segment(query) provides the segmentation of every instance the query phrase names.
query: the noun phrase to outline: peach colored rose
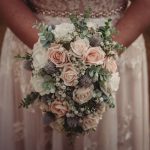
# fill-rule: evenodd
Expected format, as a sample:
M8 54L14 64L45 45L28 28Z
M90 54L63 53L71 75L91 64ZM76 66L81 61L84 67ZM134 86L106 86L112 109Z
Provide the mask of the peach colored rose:
M107 70L113 73L115 73L117 70L117 64L113 57L109 57L111 58L106 58L104 62L104 64Z
M86 53L85 53L83 57L83 61L88 64L93 64L98 65L103 64L105 56L105 52L99 47L91 47L91 49L90 47Z
M59 45L52 46L51 49L50 47L48 52L49 60L54 63L57 67L63 67L67 62L68 64L68 58L67 54L62 46L58 44Z
M73 100L80 104L82 104L88 102L93 96L93 92L94 86L93 85L91 86L86 88L84 87L79 88L74 90L73 95Z
M65 103L62 101L56 100L52 102L49 106L50 111L55 114L59 117L61 117L65 115L68 111L68 107L67 103Z
M68 65L65 65L61 75L62 80L63 80L65 85L68 86L75 86L77 84L77 80L78 76L77 71L76 72L75 68L72 68L74 67L70 64L66 64Z
M71 47L73 52L75 53L77 57L81 57L83 54L83 53L87 51L89 47L89 41L86 39L79 39L81 38L78 39L75 41L71 43Z
M100 120L100 117L97 115L91 114L87 116L83 119L82 127L83 125L83 129L86 130L84 131L92 129L96 129L97 126Z

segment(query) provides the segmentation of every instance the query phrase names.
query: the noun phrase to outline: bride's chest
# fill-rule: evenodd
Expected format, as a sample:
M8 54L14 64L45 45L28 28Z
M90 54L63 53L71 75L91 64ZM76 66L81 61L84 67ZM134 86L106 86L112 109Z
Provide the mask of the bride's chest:
M109 11L110 9L115 8L122 6L123 6L127 5L127 1L129 0L26 0L28 1L35 6L41 7L47 9L62 11L69 11L67 10L74 11L82 11L86 8L89 7L95 10L99 11L104 10L104 9Z

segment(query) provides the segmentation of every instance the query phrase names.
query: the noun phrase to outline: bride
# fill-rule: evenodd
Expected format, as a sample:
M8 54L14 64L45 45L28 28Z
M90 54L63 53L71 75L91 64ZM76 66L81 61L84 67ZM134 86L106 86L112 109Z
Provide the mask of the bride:
M150 0L133 0L131 3L127 0L50 0L29 0L25 1L21 0L1 0L0 5L0 15L9 27L7 30L4 40L2 51L0 69L0 150L111 150L149 150L149 134L148 97L146 53L143 37L140 35L150 24ZM29 72L25 72L21 63L15 61L14 56L18 54L22 54L30 50L38 39L37 31L31 27L37 20L41 20L49 24L57 24L68 21L68 14L74 11L77 11L78 15L82 15L84 9L89 6L92 8L92 20L102 24L106 18L112 18L114 24L119 31L119 33L113 39L129 48L120 56L119 63L119 69L121 76L121 80L120 89L117 95L117 108L109 111L105 114L96 132L86 136L77 138L72 145L68 145L67 139L65 136L54 131L49 127L42 124L41 115L37 108L26 110L18 109L19 100L24 96L29 85Z

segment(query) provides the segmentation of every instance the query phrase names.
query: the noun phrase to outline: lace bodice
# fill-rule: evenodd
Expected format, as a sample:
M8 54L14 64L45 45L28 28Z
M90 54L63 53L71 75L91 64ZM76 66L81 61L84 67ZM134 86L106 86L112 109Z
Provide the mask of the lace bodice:
M90 7L91 8L93 13L96 14L97 14L97 18L99 15L98 15L100 12L111 13L109 12L119 10L123 11L126 7L128 2L128 0L27 0L29 5L30 5L33 10L45 10L53 12L57 12L57 15L64 14L66 13L64 12L74 12L74 11L78 12L83 13L84 10L88 7Z

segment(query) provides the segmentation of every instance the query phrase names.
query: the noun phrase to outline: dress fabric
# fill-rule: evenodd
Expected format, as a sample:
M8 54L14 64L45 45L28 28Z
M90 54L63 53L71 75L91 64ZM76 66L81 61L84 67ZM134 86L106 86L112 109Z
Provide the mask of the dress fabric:
M120 88L117 93L116 108L106 112L95 133L74 139L73 145L69 144L67 137L64 135L52 130L51 128L42 124L41 118L41 114L37 106L28 109L18 109L18 105L21 99L26 93L29 86L29 81L30 73L24 70L22 62L19 62L14 59L15 55L24 53L31 50L25 45L8 29L7 30L3 43L0 68L0 143L0 149L3 150L111 150L149 150L149 118L148 111L149 113L148 105L148 87L146 51L143 36L138 37L131 45L121 56L118 62L121 79ZM57 0L31 0L27 2L32 5L32 8L36 7L44 9L55 10L56 12L71 11L82 11L89 6L96 12L105 10L108 11L115 9L121 6L127 6L128 2L127 0ZM48 24L57 24L68 21L68 18L59 16L54 17L49 15L39 14L35 13L36 16ZM110 16L115 24L124 13L125 10L121 12ZM104 24L105 17L93 18L92 20L100 24Z

